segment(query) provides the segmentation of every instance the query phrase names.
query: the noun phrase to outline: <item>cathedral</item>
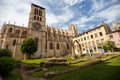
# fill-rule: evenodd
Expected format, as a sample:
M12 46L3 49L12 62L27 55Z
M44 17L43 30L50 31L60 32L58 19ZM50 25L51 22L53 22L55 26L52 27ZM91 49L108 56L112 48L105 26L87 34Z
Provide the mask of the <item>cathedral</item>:
M72 42L72 37L74 37L78 35L77 30L77 25L75 25L71 24L68 29L69 30L65 30L51 27L46 25L46 13L45 8L42 7L34 4L31 4L31 10L29 16L29 18L28 27L20 26L13 24L8 23L3 24L3 26L1 30L0 37L0 48L7 48L9 49L14 53L12 54L13 58L19 59L23 59L23 55L20 50L21 45L24 40L28 38L32 38L36 41L38 48L38 49L35 54L31 56L32 58L49 57L54 57L52 56L58 57L73 53L72 52L72 46L71 48Z

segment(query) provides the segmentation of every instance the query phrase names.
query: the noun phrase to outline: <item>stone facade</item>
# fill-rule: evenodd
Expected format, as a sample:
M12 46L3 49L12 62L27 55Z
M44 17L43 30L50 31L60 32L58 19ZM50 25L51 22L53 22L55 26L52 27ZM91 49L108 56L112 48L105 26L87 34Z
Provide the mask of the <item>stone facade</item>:
M76 36L78 34L77 31L77 26L75 25L70 25L69 29L67 30L60 29L51 27L46 25L46 13L45 8L39 6L32 3L31 8L29 19L28 27L20 26L18 26L14 24L4 24L1 30L0 37L0 47L2 48L6 48L11 49L13 53L13 57L17 59L23 59L23 56L20 50L20 47L23 41L28 38L32 38L37 42L38 48L37 52L33 55L31 56L32 58L47 57L51 57L55 56L57 57L72 53L71 49L72 37Z

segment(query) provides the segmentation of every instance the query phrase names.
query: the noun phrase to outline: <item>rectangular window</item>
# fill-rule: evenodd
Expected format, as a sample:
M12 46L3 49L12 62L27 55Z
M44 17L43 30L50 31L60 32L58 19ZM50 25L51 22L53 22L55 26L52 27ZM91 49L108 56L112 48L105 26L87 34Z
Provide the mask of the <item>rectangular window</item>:
M92 45L95 46L95 42L93 41L92 40Z
M109 35L109 38L112 39L113 37L113 35Z
M86 40L86 37L84 37L84 40Z
M98 37L97 33L95 33L95 37Z
M89 48L91 46L90 42L88 42Z
M93 39L93 35L91 35L91 39Z
M99 40L96 40L96 43L99 44Z
M84 44L82 43L83 48L84 46Z
M104 39L101 39L101 43L104 43Z
M94 52L97 52L97 50L95 46L94 48Z
M103 36L102 32L99 32L99 35L102 36Z
M89 36L87 36L88 41L89 40Z
M83 38L81 38L81 41L83 41Z

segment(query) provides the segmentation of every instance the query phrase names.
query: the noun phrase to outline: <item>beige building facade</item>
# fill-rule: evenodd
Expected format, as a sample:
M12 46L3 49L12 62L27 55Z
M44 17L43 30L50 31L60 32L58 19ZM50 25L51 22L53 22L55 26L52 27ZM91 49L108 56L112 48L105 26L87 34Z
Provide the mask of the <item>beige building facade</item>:
M101 23L100 26L96 27L95 28L83 33L78 35L77 37L73 38L74 47L73 45L74 50L74 54L76 54L78 56L82 54L87 54L100 53L104 53L108 51L105 49L103 49L103 43L108 40L107 33L109 33L111 31L109 26L107 24L103 23Z
M63 56L67 54L71 54L72 53L71 49L72 37L76 36L78 34L77 31L77 25L70 25L68 30L65 30L51 27L46 25L46 13L45 8L39 6L34 4L32 4L29 18L28 27L20 26L16 26L18 25L7 23L9 24L4 24L1 30L0 37L0 48L6 48L11 49L13 53L13 57L17 59L23 59L23 55L20 50L20 47L23 41L28 38L33 38L37 44L38 48L37 52L33 55L30 57L34 58L47 57L51 57L55 56L58 57Z

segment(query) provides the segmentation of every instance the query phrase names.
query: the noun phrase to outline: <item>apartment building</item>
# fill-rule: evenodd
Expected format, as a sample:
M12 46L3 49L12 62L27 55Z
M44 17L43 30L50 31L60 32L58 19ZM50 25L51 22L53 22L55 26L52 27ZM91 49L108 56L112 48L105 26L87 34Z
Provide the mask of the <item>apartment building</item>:
M107 49L103 49L103 43L108 40L107 34L111 31L109 25L105 24L106 23L101 23L100 26L96 27L95 28L83 33L78 35L77 37L73 38L73 42L74 46L73 45L74 50L73 48L73 53L77 55L84 54L88 54L99 53L103 53L107 52Z

